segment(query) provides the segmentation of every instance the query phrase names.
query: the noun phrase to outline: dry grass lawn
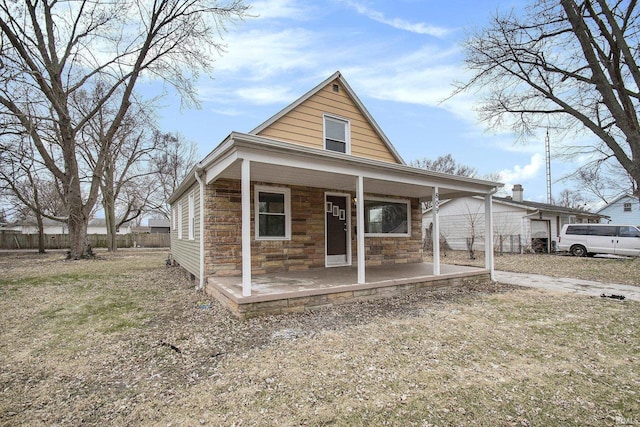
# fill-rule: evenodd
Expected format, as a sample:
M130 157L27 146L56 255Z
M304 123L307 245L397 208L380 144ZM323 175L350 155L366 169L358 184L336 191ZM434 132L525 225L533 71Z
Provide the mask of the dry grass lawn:
M640 258L573 257L569 255L541 254L516 255L506 254L494 256L495 269L523 273L541 274L556 277L566 277L610 283L616 283L640 286ZM466 251L446 251L441 254L441 262L448 264L466 265L484 267L484 252L476 252L476 259L470 260Z
M215 302L193 291L193 284L178 269L165 267L166 251L122 251L113 256L101 252L97 260L66 262L61 254L0 256L0 426L36 425L281 426L372 425L425 426L640 426L640 303L557 294L484 283L471 283L464 289L444 290L381 301L356 304L302 314L237 321ZM510 259L511 268L530 268L542 273L639 284L638 260L603 260L545 256L523 256ZM497 257L496 266L504 269L507 258Z

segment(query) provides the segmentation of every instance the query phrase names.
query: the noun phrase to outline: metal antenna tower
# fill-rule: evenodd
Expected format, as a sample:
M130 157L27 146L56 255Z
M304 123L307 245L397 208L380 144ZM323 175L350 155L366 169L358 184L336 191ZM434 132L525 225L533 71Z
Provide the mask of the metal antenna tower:
M546 176L547 198L547 203L550 204L552 203L551 180L551 170L550 147L549 130L547 127L545 142L546 169Z

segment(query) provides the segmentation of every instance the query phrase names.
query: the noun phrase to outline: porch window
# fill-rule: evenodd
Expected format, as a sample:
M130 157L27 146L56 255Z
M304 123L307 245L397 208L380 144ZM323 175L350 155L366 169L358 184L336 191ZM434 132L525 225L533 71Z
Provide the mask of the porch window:
M365 234L372 236L410 236L410 204L409 200L388 199L366 199L364 203L365 227Z
M349 121L337 117L325 115L324 118L324 144L326 150L344 153L349 153L350 149L349 144Z
M289 240L291 227L290 200L290 189L286 188L256 186L255 191L255 217L257 218L256 225L256 240Z

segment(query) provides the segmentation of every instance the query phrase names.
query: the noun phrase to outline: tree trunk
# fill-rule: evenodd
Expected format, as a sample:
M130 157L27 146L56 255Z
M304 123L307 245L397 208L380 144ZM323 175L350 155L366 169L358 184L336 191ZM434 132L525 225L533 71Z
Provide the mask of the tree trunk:
M105 214L105 219L107 235L107 249L109 252L113 252L117 250L117 242L116 238L117 230L116 226L115 207L112 199L109 199L109 192L103 187L103 206Z
M88 243L87 238L88 216L85 212L85 208L80 190L80 185L75 186L70 186L71 191L67 192L67 206L69 213L68 219L69 239L69 244L70 248L67 258L76 260L85 258L89 258L94 255Z
M42 215L37 211L35 211L36 220L38 229L38 253L40 254L44 254L45 252L44 235L44 227Z
M84 215L80 218L75 215L70 215L68 223L70 251L67 258L77 260L94 256L92 250L88 244L87 237L87 231L88 219Z
M115 203L116 196L114 189L114 172L112 166L111 156L107 153L101 186L101 190L103 202L103 206L105 213L105 219L107 235L107 249L109 252L113 252L117 250L116 234L117 232L116 224Z

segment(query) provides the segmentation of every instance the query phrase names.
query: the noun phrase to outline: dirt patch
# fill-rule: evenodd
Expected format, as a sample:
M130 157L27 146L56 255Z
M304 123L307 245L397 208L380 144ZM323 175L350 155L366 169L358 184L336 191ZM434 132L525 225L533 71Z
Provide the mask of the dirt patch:
M93 261L62 261L63 255L0 257L0 391L0 425L8 425L395 425L519 425L640 425L640 385L640 307L637 303L557 295L487 283L472 283L464 288L341 306L297 315L272 316L239 322L214 300L194 291L195 285L178 269L165 267L166 252L125 251L115 255L101 254Z

